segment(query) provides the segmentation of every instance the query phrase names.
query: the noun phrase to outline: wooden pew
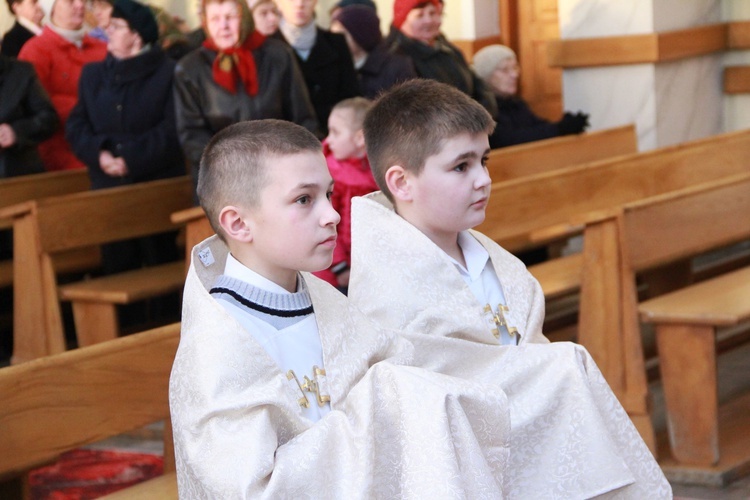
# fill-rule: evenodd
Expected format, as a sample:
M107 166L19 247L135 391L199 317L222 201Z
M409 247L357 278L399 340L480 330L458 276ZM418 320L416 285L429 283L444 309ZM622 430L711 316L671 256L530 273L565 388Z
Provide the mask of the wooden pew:
M638 152L637 138L635 126L631 125L548 139L492 150L489 156L487 165L492 182L500 182L540 173L553 171L561 168Z
M608 159L493 184L485 221L476 228L511 251L518 251L550 242L557 238L565 238L582 231L584 222L602 211L607 211L630 202L748 171L747 159L750 155L750 131L746 130L714 136L656 150ZM581 274L580 259L569 257L549 261L541 272L535 265L528 269L538 278L545 292L555 290L555 294L575 292L579 287ZM561 281L545 283L544 276L563 277L568 289L561 288Z
M168 220L171 213L192 206L192 188L188 176L115 188L40 199L0 209L0 218L9 217L13 219L14 241L14 364L65 350L64 335L54 261L54 255L80 248L168 231L177 227ZM179 290L184 282L184 264L168 264L107 277L76 287L67 284L62 294L77 301L73 304L80 346L115 337L117 328L113 321L115 304L141 298L143 293L158 293L165 290L158 282L158 272L169 282L168 289ZM94 291L98 305L91 302ZM108 296L107 291L118 292ZM90 315L91 322L84 315Z
M44 173L10 178L0 180L0 207L10 206L33 199L66 194L76 192L86 191L90 189L90 183L88 173L86 169ZM61 272L73 272L94 267L100 262L98 253L90 249L83 252L76 252L58 258L57 267ZM0 288L12 285L12 262L8 260L0 261ZM0 219L0 230L11 229L12 221L8 219Z
M0 409L0 480L14 478L34 468L53 462L63 452L137 429L149 424L163 420L169 425L168 382L179 339L179 322L164 327L136 334L100 344L42 358L15 366L0 368L0 393L3 399ZM150 498L177 498L174 456L171 432L165 432L164 476L135 486L142 492L151 492Z
M204 210L201 207L197 206L176 212L171 215L171 221L177 225L184 226L186 230L185 239L186 258L185 262L187 267L189 267L193 247L205 239L215 234L205 214Z
M656 446L651 421L648 388L638 312L638 292L636 288L636 275L670 264L683 262L701 253L750 238L750 170L743 173L625 205L591 220L586 225L584 236L584 270L582 279L579 324L579 340L591 353L614 391L649 444ZM705 423L717 421L704 416L715 411L715 385L710 389L700 388L706 399L701 405L691 408L690 415L678 418L672 409L680 405L669 400L675 392L675 370L683 377L685 369L703 371L709 378L703 382L711 385L710 373L716 368L713 356L694 361L695 365L675 367L672 355L676 343L684 342L682 348L674 352L679 360L679 352L696 347L685 339L687 328L682 335L658 333L659 352L666 395L671 425L685 429L684 419ZM686 444L691 449L701 449L701 453L677 451L678 455L692 462L706 462L706 445L717 455L715 426L683 441L702 440L702 445ZM688 317L680 318L673 302L670 315L656 313L661 308L666 309L662 299L642 305L642 314L661 323L668 317L685 325ZM717 296L713 297L702 289L703 307L693 311L696 315L704 314L703 321L710 323L714 311L706 309L710 304L716 305ZM713 344L707 346L707 335L704 329L702 350L692 353L698 355L712 352ZM738 296L747 308L747 296ZM691 376L676 384L690 383ZM679 275L672 285L685 280ZM744 317L738 314L734 319L739 321ZM683 294L677 300L687 300Z

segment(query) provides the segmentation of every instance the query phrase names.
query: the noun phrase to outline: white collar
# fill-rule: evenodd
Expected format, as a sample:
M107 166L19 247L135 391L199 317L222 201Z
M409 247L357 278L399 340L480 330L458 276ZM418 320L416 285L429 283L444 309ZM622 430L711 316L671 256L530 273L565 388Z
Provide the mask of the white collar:
M278 294L292 294L288 290L262 276L241 263L230 253L227 256L224 272L225 275L250 284L265 291Z
M458 244L462 251L466 264L466 268L450 256L451 260L461 273L469 276L472 281L478 280L489 259L489 252L467 231L461 231L458 235Z
M42 28L35 24L31 21L25 18L19 16L16 19L19 24L35 34L38 35L42 32Z

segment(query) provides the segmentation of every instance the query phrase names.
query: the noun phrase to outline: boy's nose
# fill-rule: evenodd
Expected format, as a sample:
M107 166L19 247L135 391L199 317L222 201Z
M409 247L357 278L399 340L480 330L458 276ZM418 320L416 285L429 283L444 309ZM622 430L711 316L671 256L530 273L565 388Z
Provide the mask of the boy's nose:
M324 214L322 218L322 222L324 226L331 224L336 225L340 222L341 218L339 214L333 207L330 203L329 203Z
M476 183L477 188L483 188L491 185L492 181L487 168L483 167L480 172L478 177Z

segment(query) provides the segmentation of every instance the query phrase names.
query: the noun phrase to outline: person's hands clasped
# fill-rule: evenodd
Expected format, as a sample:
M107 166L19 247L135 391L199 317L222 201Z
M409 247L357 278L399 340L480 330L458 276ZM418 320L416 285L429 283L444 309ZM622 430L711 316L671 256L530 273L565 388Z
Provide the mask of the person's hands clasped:
M112 177L123 177L128 174L128 170L127 165L124 159L120 157L114 157L109 151L103 150L100 152L99 159L100 169L108 175Z
M15 132L11 126L6 123L2 123L4 124L0 124L0 148L8 148L12 146L16 143L17 139Z

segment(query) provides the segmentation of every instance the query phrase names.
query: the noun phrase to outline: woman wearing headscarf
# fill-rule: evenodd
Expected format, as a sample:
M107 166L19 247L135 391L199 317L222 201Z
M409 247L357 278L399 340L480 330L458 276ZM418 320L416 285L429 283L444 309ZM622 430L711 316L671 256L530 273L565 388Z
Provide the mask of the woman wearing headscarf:
M490 88L495 95L498 111L496 128L490 138L490 147L497 148L565 135L581 133L588 125L588 115L581 112L575 113L566 112L558 122L551 122L535 115L526 102L518 94L518 81L520 70L515 52L507 46L496 44L482 48L474 55L473 62L474 71Z
M108 53L105 61L84 66L79 83L79 99L66 124L66 137L78 157L88 168L92 189L101 189L186 175L185 165L177 135L174 116L173 81L175 63L168 58L157 43L158 33L157 23L149 7L133 0L115 0L106 30ZM175 260L178 255L174 233L102 245L103 268L109 274Z
M392 30L385 41L390 51L407 55L412 59L418 76L422 78L432 79L454 86L477 101L495 117L497 112L494 97L482 80L478 78L470 68L459 49L448 41L440 32L443 6L441 0L394 0Z
M24 44L18 58L32 63L42 85L47 92L57 112L62 124L49 139L39 144L39 153L47 170L60 170L84 168L84 164L77 159L65 137L64 125L77 101L79 79L84 64L103 60L107 52L106 44L85 34L84 24L85 4L84 0L42 0L41 4L49 17L41 33Z
M175 71L175 99L178 136L189 165L195 187L197 182L200 158L204 148L214 134L227 126L240 121L272 118L290 121L301 125L319 135L318 123L302 76L290 48L278 39L266 38L255 30L251 15L245 0L202 0L201 11L207 38L203 45L180 60Z

